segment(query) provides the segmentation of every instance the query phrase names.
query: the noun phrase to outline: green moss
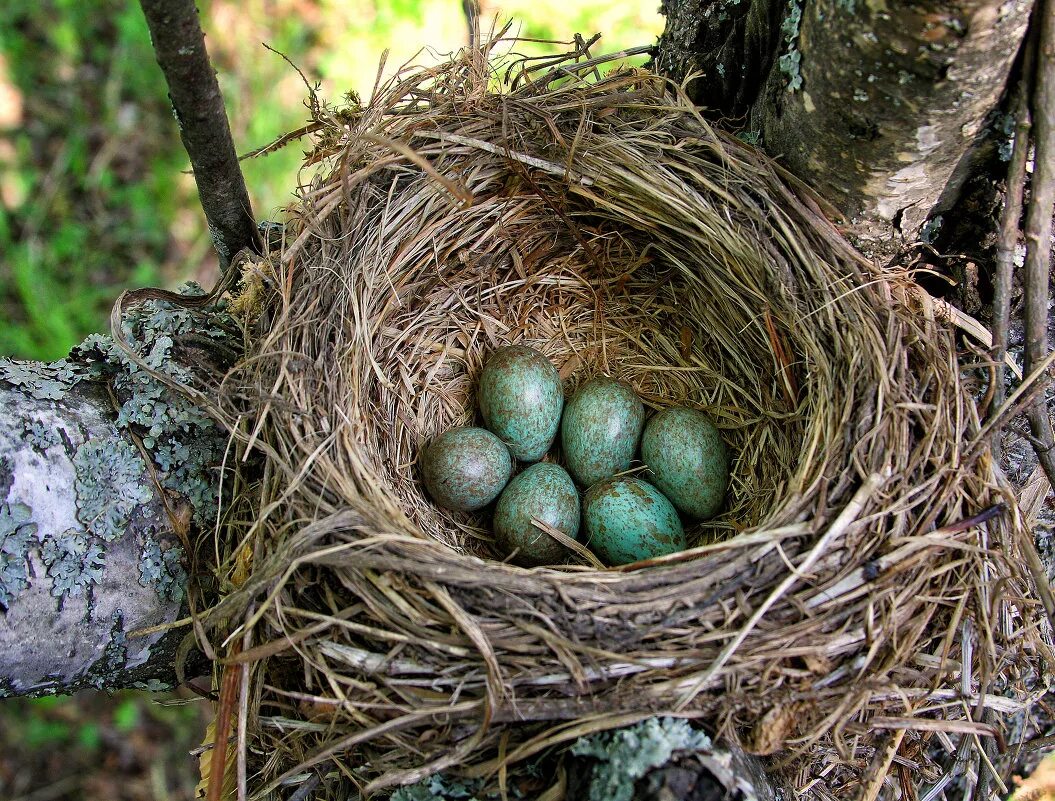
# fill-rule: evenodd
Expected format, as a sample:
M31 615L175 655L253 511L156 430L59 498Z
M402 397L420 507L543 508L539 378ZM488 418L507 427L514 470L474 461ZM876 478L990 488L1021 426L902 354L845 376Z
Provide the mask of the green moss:
M37 525L31 521L32 509L24 503L4 503L0 504L0 607L6 610L17 597L29 585L29 568L27 558L29 551L36 543Z
M89 537L85 532L70 528L59 537L47 536L41 546L41 557L46 566L47 575L53 579L51 594L56 597L69 596L76 597L93 585L102 580L104 569L104 552L101 544Z
M119 538L124 534L134 510L152 500L152 491L146 476L146 465L134 445L119 436L93 438L81 445L74 456L76 500L79 520L89 533L109 542Z
M589 801L630 801L634 796L634 784L651 770L667 763L676 751L710 748L711 742L707 735L692 728L685 720L672 718L651 718L631 727L595 735L577 742L571 749L573 755L593 758L600 763L595 767L589 790Z

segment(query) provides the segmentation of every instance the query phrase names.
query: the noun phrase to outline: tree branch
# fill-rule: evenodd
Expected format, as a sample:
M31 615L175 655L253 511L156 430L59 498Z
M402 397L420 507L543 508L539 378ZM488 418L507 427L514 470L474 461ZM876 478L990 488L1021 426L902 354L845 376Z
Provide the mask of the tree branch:
M1006 364L1015 248L1018 242L1023 206L1031 128L1031 121L1029 108L1036 37L1031 35L1023 58L1022 77L1015 91L1013 105L1015 128L1012 153L1009 166L996 255L993 309L993 342L994 384L989 414L994 417L1006 401ZM1001 458L1001 429L996 429L991 446L994 460L999 462Z
M248 195L235 150L221 92L207 52L194 0L140 0L149 27L158 63L164 73L182 141L191 161L200 199L220 261L221 269L225 270L236 253L244 248L260 253L260 242Z
M1032 104L1033 127L1035 138L1035 167L1025 233L1027 251L1024 271L1026 294L1025 327L1025 369L1027 373L1048 355L1047 338L1052 222L1052 216L1055 209L1055 10L1047 0L1039 0L1037 21L1040 26ZM1038 457L1050 482L1055 488L1055 442L1045 393L1029 411L1028 416Z
M0 359L0 695L68 692L85 687L113 689L130 685L158 689L178 676L177 651L189 629L171 624L204 603L202 594L212 591L209 573L194 571L196 534L215 525L223 486L220 469L228 437L186 393L171 390L172 384L210 394L240 351L241 329L221 308L203 306L210 298L191 286L179 294L143 298L117 321L122 343L94 334L73 350L70 357L51 364Z
M4 696L64 692L90 687L113 689L136 686L158 690L175 680L175 652L187 629L165 629L180 617L186 579L179 540L168 521L163 497L149 479L147 466L130 438L117 430L111 420L113 409L104 386L88 380L66 388L46 364L0 362L4 381L21 381L21 385L0 386L0 687ZM133 633L142 629L154 630L143 637Z

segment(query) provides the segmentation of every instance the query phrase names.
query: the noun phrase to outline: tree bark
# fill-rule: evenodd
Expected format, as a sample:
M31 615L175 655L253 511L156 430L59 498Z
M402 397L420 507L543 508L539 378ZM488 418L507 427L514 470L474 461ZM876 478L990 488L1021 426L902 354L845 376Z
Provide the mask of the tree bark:
M658 65L679 77L698 67L705 74L691 86L695 98L708 106L711 116L742 118L745 131L846 215L849 232L861 248L880 257L888 257L906 242L918 237L927 218L951 206L970 170L975 150L986 137L987 118L998 105L1027 26L1033 2L1026 0L955 0L951 2L886 3L881 0L763 0L736 3L725 0L667 0L668 25L659 46Z
M180 617L186 582L182 548L165 511L165 503L133 441L112 423L113 409L104 387L94 382L65 387L45 372L45 366L0 362L0 374L8 378L38 369L19 386L0 386L0 618L0 687L5 695L36 695L82 689L136 687L162 690L174 680L175 649L186 630L164 630L138 637L134 631L171 623Z
M175 678L175 649L189 629L168 627L186 612L189 549L194 530L214 525L221 484L218 469L227 441L207 413L168 387L171 382L200 391L214 385L236 356L241 332L226 313L202 307L208 299L192 286L189 297L169 294L176 304L151 299L128 312L120 323L126 350L107 337L93 335L72 351L71 357L51 364L0 360L0 690L3 694L38 695L93 687L111 689L130 686L160 689Z
M260 244L248 194L240 168L216 75L209 59L194 0L141 0L141 6L148 23L158 63L164 73L181 138L190 158L201 202L220 261L221 269L226 269L235 255L244 248L259 254Z

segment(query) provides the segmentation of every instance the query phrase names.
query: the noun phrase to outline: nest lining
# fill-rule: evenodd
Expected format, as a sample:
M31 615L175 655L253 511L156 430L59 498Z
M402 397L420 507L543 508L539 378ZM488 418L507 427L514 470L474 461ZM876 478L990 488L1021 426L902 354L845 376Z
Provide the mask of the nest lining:
M253 552L250 576L209 618L236 621L254 681L245 707L257 760L254 784L263 793L318 763L373 790L452 767L481 776L568 739L663 712L700 718L759 753L785 752L788 775L807 770L819 749L838 766L825 781L851 786L874 755L884 720L964 717L962 704L933 700L971 640L969 670L1018 699L1026 692L1004 668L1036 658L1037 625L1032 590L1012 559L1023 531L1012 496L969 446L979 420L961 382L953 332L918 312L915 286L904 276L876 274L841 240L809 195L796 191L754 150L712 130L675 86L646 71L626 69L586 80L596 66L575 53L543 76L527 60L502 74L485 66L491 44L433 69L401 72L366 107L316 112L312 179L290 211L286 241L266 264L276 290L265 310L250 361L226 383L256 399L233 428L244 443L266 449L269 472L252 504L253 527L231 556ZM713 414L734 456L730 502L721 517L689 530L693 549L642 567L601 571L582 566L526 570L495 561L485 518L440 510L423 495L413 461L430 437L475 418L474 381L491 350L511 342L537 346L559 365L567 389L598 372L630 381L652 408L687 402ZM960 521L1001 501L1013 512L965 527Z

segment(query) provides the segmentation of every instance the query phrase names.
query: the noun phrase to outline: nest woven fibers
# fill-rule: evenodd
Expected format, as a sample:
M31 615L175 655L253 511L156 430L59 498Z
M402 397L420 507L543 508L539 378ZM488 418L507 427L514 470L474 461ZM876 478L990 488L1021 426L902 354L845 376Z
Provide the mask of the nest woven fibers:
M243 447L267 454L240 540L225 547L230 592L205 620L249 681L240 705L242 763L258 796L317 772L372 793L443 769L488 778L578 737L661 714L687 717L761 755L791 783L841 797L863 779L908 763L922 780L935 778L928 743L999 738L999 719L1023 707L1044 650L1035 588L1017 565L1026 531L1013 494L994 470L951 327L933 316L909 276L876 271L844 242L812 198L753 148L710 127L677 86L646 70L609 65L580 48L559 58L488 61L497 39L435 68L402 70L367 102L334 109L314 102L314 144L281 246L253 268L268 286L249 360L227 380L227 409ZM447 428L476 421L475 381L492 350L520 342L542 350L559 368L567 390L600 373L632 383L648 407L695 405L715 419L732 455L732 483L724 512L689 529L689 551L611 570L587 562L531 569L506 564L494 549L487 514L445 512L427 499L414 463L425 444Z

